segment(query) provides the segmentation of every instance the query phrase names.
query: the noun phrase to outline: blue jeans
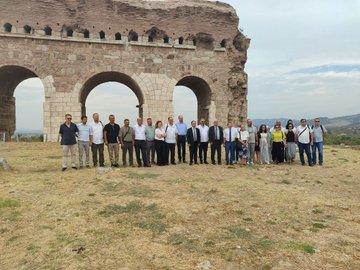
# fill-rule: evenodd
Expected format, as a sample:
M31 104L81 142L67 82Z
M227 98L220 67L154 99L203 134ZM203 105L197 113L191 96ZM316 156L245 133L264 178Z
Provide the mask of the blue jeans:
M312 148L312 163L315 164L316 164L317 160L316 155L316 149L318 149L319 160L319 164L322 165L323 163L323 142L314 142Z
M305 150L307 157L308 164L311 165L312 161L311 158L310 147L310 143L306 144L300 143L299 141L298 146L299 150L300 160L303 166L305 164L304 155L304 150Z
M235 159L235 142L226 142L225 145L225 157L226 163L230 163L232 164ZM230 156L230 161L229 158L229 154Z

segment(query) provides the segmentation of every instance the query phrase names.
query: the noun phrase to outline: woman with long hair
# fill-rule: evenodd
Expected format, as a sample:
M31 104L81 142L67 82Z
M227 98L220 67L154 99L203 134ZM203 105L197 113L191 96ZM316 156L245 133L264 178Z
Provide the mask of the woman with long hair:
M266 126L267 125L262 124L259 129L258 134L259 140L259 148L260 152L259 163L262 164L268 164L270 163L269 152L268 133Z
M296 151L296 135L294 129L294 127L292 123L291 123L289 124L288 124L286 132L286 148L285 153L286 151L286 158L287 162L292 163L295 161Z

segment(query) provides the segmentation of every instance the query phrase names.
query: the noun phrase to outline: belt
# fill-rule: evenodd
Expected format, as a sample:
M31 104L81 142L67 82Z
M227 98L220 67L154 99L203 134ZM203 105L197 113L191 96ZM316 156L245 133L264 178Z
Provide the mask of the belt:
M232 143L236 141L234 141L226 141L226 143Z
M148 142L154 142L154 140L145 140Z

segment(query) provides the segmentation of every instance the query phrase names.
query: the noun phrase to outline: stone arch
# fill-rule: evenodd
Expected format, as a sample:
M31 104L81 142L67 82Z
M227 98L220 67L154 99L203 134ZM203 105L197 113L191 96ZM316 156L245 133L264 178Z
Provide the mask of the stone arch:
M135 31L131 30L128 35L128 40L131 41L138 41L138 35Z
M115 40L121 40L122 38L121 34L118 32L115 34Z
M210 110L212 94L211 88L209 84L203 79L197 76L192 75L188 75L180 79L176 85L177 86L183 86L187 87L193 91L197 99L198 106L197 111L198 109L198 120L200 120L200 118L205 118L205 119L208 123L210 119Z
M28 25L25 25L23 28L25 34L30 34L32 30L32 27Z
M83 37L87 39L90 38L90 34L89 30L86 29L83 34L85 36Z
M44 31L45 35L50 36L52 35L52 28L48 26L47 25L44 29Z
M103 40L104 38L105 40L105 33L102 29L99 33L99 38Z
M131 89L137 97L139 104L138 103L139 112L139 116L143 118L143 110L142 106L145 102L144 95L140 87L136 81L132 78L124 73L111 71L104 72L98 73L94 75L85 82L81 88L79 94L79 101L81 104L81 111L82 115L86 115L86 105L85 107L86 100L91 91L97 86L103 83L110 82L117 82L125 85Z
M16 129L16 116L15 101L14 92L17 86L23 81L30 78L40 78L35 72L30 69L26 67L14 65L6 65L1 67L0 68L0 132L6 132L6 137L8 138L13 135ZM44 84L43 82L44 90L45 88Z
M7 32L12 32L12 25L9 23L5 23L4 26L4 31Z

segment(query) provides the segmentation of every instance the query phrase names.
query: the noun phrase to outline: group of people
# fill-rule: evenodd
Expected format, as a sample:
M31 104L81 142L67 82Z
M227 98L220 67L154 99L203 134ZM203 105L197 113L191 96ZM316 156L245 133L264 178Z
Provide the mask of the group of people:
M304 151L306 153L308 166L314 166L317 162L317 156L316 151L318 151L318 164L323 165L323 139L327 132L324 126L320 124L320 118L315 119L315 123L311 127L306 123L306 119L302 119L299 126L295 127L293 121L289 120L285 127L281 127L281 121L277 121L273 128L262 124L258 129L249 118L246 124L236 125L230 121L226 128L222 128L216 119L211 127L207 126L205 119L201 119L199 124L194 119L189 128L184 122L183 116L178 116L178 122L174 123L173 117L169 117L165 126L161 121L157 121L154 126L151 118L148 118L145 126L142 119L138 117L136 125L130 126L130 120L125 118L123 128L115 122L115 115L109 115L109 122L105 126L99 119L99 113L93 113L93 123L89 124L87 116L81 116L81 123L77 125L72 122L72 117L69 113L65 115L65 121L60 127L59 131L63 148L63 171L67 170L68 156L71 152L71 167L76 170L76 144L78 144L79 160L79 166L90 168L90 150L91 148L93 166L105 167L104 150L106 144L112 168L119 166L120 147L122 151L122 167L130 166L134 168L133 155L134 148L138 167L151 167L152 163L161 166L172 164L176 165L175 153L176 147L178 163L187 163L186 157L187 145L189 149L189 165L198 164L209 164L207 159L209 144L211 152L211 164L222 165L222 145L225 149L225 161L227 166L239 162L244 165L256 162L260 164L281 163L285 161L290 163L295 162L296 150L296 144L299 150L301 164L305 165ZM85 152L85 162L82 160Z

